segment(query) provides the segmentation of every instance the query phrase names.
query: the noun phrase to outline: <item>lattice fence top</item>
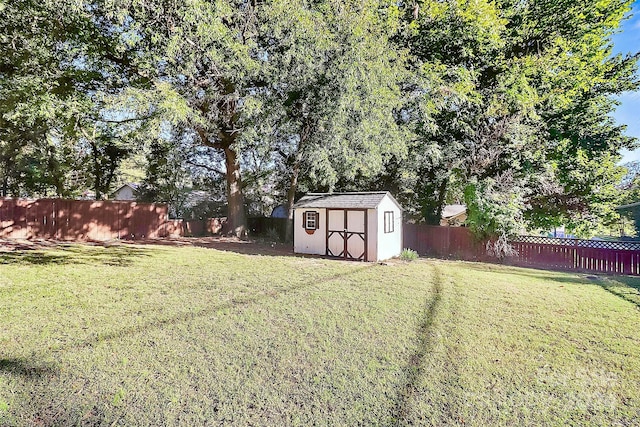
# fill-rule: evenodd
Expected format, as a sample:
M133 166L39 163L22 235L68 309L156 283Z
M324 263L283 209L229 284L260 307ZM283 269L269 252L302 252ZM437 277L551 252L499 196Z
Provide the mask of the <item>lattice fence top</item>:
M627 250L640 251L640 242L620 241L588 240L582 239L560 238L555 238L539 236L517 236L511 240L514 243L523 243L549 245L579 247L602 249Z

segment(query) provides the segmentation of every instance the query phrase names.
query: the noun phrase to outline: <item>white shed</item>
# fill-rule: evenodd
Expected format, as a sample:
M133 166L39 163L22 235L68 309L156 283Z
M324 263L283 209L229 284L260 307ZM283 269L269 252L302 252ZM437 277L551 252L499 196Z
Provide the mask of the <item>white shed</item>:
M294 252L299 253L323 255L353 260L380 261L400 255L402 248L402 208L389 192L354 192L350 193L308 193L294 205Z

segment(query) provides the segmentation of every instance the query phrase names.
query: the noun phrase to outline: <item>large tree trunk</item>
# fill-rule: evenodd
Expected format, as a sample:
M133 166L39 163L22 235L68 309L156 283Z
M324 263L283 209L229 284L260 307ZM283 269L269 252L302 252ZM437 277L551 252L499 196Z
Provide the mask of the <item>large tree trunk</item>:
M293 234L293 207L295 199L295 195L297 190L298 180L299 175L302 156L301 150L298 150L296 157L293 164L292 173L290 181L290 186L287 193L287 200L286 209L288 221L286 225L285 239L287 242L292 240Z
M419 196L420 200L422 215L426 223L430 225L439 225L441 220L441 216L445 202L446 191L448 184L448 176L443 177L439 183L437 182L438 178L438 174L444 174L444 171L436 170L431 170L424 174L423 179L424 183L421 187Z
M5 173L4 177L3 175L2 183L1 196L4 198L6 198L8 193L8 175Z
M8 196L9 182L10 168L12 163L9 159L5 160L2 181L1 197L5 198Z
M91 143L93 150L93 156L94 186L95 200L102 200L102 171L99 163L97 150L97 146Z
M217 134L214 139L210 133L211 129L196 127L202 144L223 152L225 159L225 172L227 196L227 220L221 231L225 234L231 234L244 239L247 235L247 223L245 211L240 166L237 153L235 148L235 144L242 128L237 128L240 115L238 111L237 99L234 95L236 91L235 85L230 79L221 78L216 84L221 96L216 105L219 117L211 128L215 127ZM211 106L207 101L198 106L204 116L209 115Z
M220 132L220 142L219 147L224 151L226 169L225 173L227 188L227 201L228 207L226 233L235 235L236 237L243 238L247 237L247 222L245 212L240 166L235 146L240 130L237 126L240 115L238 109L237 100L234 95L236 91L236 86L231 80L223 78L220 82L220 88L224 96L218 103L218 107L219 111L223 112L219 128Z
M203 144L217 149L223 152L225 160L225 172L227 199L227 220L222 230L222 234L231 234L243 239L247 236L247 224L244 206L244 200L239 162L237 153L233 147L235 140L235 133L220 131L222 141L216 142L211 142L205 129L197 129Z
M286 226L285 235L285 241L291 241L293 236L293 207L297 190L299 174L302 162L303 150L304 149L311 132L311 125L308 120L304 120L299 136L300 140L296 152L292 168L292 172L289 189L287 193L287 200L286 209L288 221Z
M247 236L247 224L244 206L244 199L242 189L242 184L239 164L236 151L230 146L225 146L224 148L226 171L227 197L228 209L226 229L228 234L232 234L242 239Z

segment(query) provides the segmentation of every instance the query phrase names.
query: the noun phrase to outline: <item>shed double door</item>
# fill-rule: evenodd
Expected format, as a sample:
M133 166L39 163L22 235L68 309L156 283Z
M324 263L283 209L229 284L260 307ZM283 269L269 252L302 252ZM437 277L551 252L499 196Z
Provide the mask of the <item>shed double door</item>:
M345 209L327 209L327 256L339 257L351 260L360 260L367 261L367 211L363 209L359 210Z

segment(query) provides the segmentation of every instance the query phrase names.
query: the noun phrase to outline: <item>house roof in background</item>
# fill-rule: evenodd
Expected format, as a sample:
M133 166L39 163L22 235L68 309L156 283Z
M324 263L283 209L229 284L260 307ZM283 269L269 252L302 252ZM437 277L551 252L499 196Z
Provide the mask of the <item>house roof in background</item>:
M356 209L372 209L377 208L381 201L387 196L401 209L400 205L390 193L385 191L378 192L359 192L337 193L309 193L302 197L294 206L294 208L317 208Z
M451 205L445 205L441 214L442 218L446 219L455 217L461 214L466 213L466 205L460 204L455 204Z
M137 183L126 183L124 184L112 192L115 193L116 193L125 187L127 187L127 186L134 190L137 190L139 186L139 184Z
M620 210L627 209L635 207L640 206L640 202L636 202L634 203L623 205L621 205L615 208L616 210Z

